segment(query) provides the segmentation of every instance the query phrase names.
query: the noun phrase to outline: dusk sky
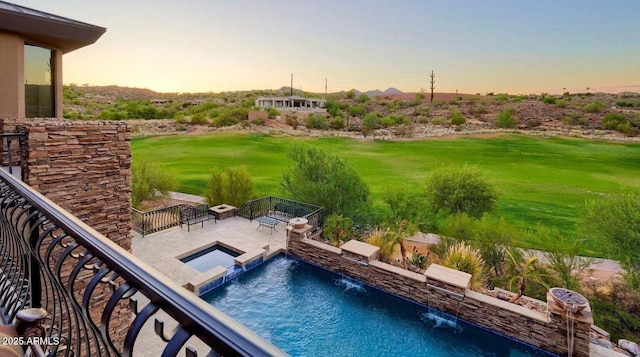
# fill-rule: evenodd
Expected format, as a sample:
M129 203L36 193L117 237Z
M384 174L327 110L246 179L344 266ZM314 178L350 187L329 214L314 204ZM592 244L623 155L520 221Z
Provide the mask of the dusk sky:
M7 0L17 4L107 28L107 32L94 44L63 56L64 83L129 86L165 92L214 92L259 89L275 89L289 85L292 72L295 88L324 93L326 77L329 92L352 89L367 90L394 87L406 92L429 91L429 73L433 70L436 76L436 92L528 94L546 92L550 93L595 91L640 91L640 1L632 0L444 1L418 0L414 1L344 0L303 1L285 0L151 0Z

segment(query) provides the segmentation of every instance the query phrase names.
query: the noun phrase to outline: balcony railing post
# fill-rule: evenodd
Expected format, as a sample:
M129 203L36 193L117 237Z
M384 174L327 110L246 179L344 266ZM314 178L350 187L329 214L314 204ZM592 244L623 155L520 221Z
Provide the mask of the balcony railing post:
M12 168L13 164L12 159L12 150L11 148L12 138L11 136L7 136L7 143L8 163L8 169L10 174L13 174L13 170Z
M35 254L30 254L29 266L30 298L31 307L37 308L42 307L42 288L40 272L37 268L39 266L39 262ZM29 224L29 228L30 232L28 245L32 251L37 252L37 243L40 231L37 223L38 217L36 209L32 206L29 210L30 215Z

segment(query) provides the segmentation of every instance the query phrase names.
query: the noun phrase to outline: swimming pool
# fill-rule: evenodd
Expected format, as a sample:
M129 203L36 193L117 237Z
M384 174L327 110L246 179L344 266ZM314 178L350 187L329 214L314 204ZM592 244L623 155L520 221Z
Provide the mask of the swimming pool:
M210 247L180 259L184 263L200 272L205 272L217 266L222 266L226 268L233 267L235 263L233 259L241 254L239 253L220 245L217 244Z
M345 278L294 258L279 256L203 296L206 301L242 323L286 352L294 356L506 356L554 356L547 352L522 344L417 304L385 293L373 288Z

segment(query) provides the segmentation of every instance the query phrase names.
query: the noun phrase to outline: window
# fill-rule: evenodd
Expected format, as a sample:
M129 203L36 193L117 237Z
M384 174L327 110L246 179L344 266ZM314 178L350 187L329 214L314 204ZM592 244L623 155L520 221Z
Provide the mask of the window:
M24 61L25 95L25 116L28 118L42 118L55 117L54 84L53 51L48 49L36 46L25 44Z

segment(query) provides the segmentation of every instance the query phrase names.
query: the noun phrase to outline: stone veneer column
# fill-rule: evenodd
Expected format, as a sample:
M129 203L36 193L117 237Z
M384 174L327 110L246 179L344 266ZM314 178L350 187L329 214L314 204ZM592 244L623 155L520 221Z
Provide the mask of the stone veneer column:
M75 122L52 119L23 120L16 126L27 133L25 158L26 162L24 181L50 199L122 247L129 251L131 247L131 214L130 210L131 194L131 154L130 147L131 133L130 128L126 123L93 121L89 122Z

